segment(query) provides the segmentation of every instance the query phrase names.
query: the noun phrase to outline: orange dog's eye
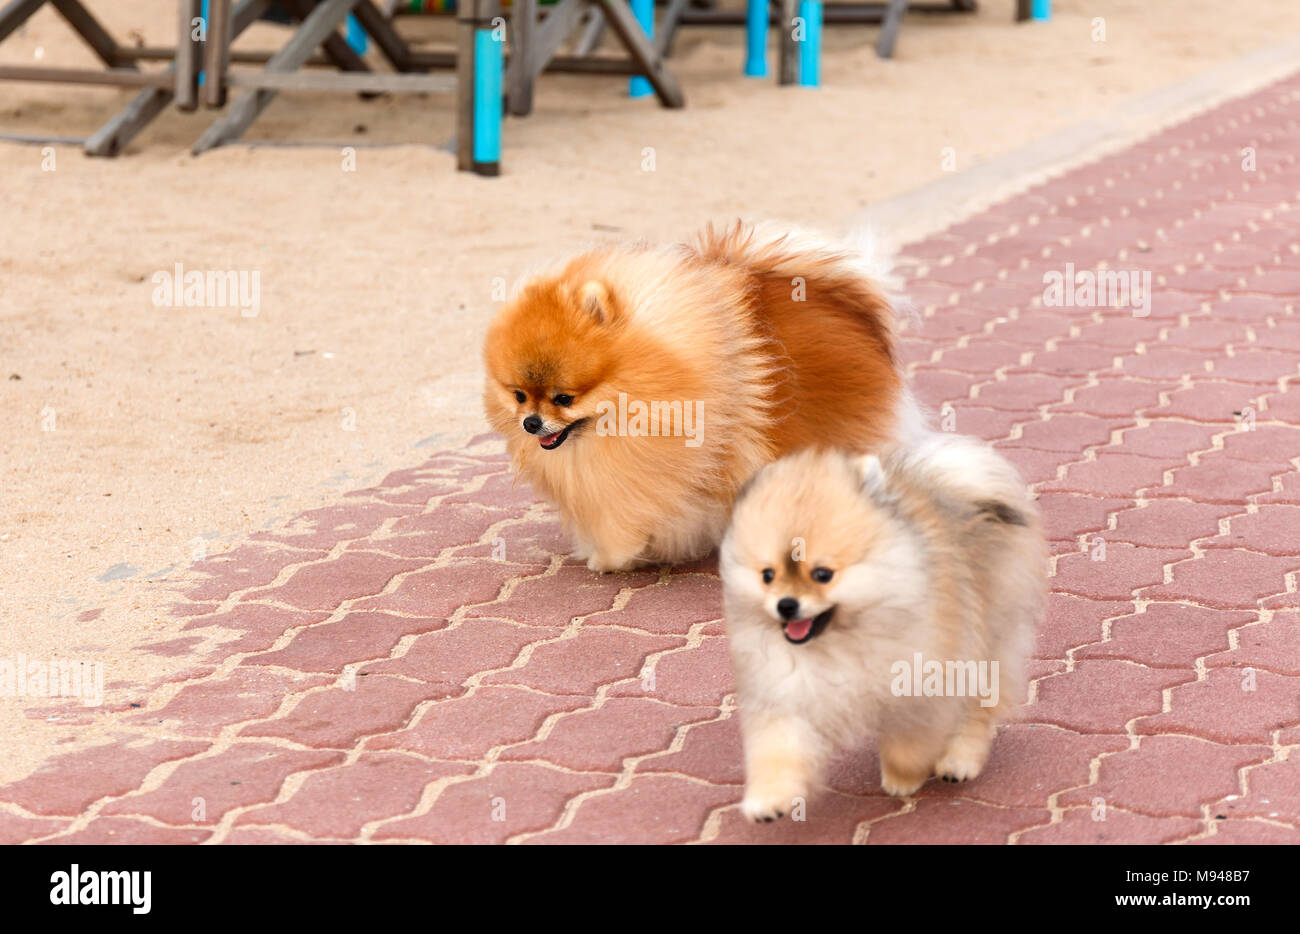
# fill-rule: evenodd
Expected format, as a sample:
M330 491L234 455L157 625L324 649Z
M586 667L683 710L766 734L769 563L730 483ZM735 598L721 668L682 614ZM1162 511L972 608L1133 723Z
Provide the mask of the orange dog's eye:
M521 391L516 390L514 393L517 402L521 404L525 403L527 400L527 396Z
M553 404L560 407L566 407L571 406L574 400L573 396L566 394L556 394L552 399Z
M771 568L767 568L762 571L762 579L765 584L770 584L774 578L774 570Z
M814 569L811 573L812 579L819 583L827 583L833 578L833 571L826 568L820 567Z

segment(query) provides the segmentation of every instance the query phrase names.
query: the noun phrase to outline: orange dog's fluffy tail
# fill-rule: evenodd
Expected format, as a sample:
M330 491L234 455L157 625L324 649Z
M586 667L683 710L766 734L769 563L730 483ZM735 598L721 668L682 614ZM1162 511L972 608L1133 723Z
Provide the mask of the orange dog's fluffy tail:
M737 223L724 228L708 225L686 249L700 262L717 264L742 273L747 282L750 317L774 366L769 392L773 423L771 438L779 455L804 446L821 446L830 437L867 450L899 435L901 410L912 405L900 376L895 347L900 320L882 282L871 274L882 266L880 258L811 234L774 226Z

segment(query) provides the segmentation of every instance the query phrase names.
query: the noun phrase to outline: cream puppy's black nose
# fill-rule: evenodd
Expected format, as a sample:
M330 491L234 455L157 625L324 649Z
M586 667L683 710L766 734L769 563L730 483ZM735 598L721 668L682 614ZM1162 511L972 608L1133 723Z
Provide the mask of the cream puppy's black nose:
M524 430L531 434L535 434L539 432L543 425L543 421L538 414L533 414L526 417L521 424Z
M789 597L784 597L778 601L776 607L779 614L783 619L788 620L794 618L798 612L799 606L799 600Z

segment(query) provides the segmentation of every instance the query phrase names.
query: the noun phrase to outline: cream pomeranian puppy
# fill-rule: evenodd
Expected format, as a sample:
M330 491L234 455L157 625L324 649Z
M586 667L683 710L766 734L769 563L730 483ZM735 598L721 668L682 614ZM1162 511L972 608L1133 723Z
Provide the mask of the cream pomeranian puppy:
M1020 700L1024 665L1046 590L1047 552L1035 504L1012 466L981 441L936 433L879 456L805 450L764 467L740 494L721 551L726 626L736 680L746 763L745 816L766 822L780 817L816 787L832 754L877 736L883 789L891 795L912 795L933 774L954 782L976 777L985 764L997 721Z
M492 426L504 436L518 474L555 505L591 569L611 572L650 562L678 563L708 554L720 541L736 491L758 468L784 454L814 443L865 451L906 434L920 421L895 361L895 311L882 292L873 257L799 232L738 224L724 231L708 227L690 245L605 247L579 255L525 284L491 324L485 346L485 407Z

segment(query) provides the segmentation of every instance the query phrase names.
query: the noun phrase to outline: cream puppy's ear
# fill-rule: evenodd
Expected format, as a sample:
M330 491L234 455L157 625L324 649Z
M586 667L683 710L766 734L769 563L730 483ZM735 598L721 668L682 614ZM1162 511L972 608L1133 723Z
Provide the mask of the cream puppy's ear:
M580 287L578 291L578 304L598 322L603 324L608 323L613 319L615 312L615 306L611 295L605 284L597 280L590 280Z
M888 481L880 458L873 454L869 454L858 457L858 466L862 480L862 488L872 499L881 500L886 498L888 494Z

